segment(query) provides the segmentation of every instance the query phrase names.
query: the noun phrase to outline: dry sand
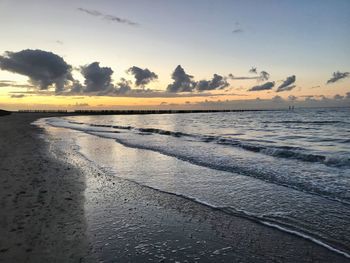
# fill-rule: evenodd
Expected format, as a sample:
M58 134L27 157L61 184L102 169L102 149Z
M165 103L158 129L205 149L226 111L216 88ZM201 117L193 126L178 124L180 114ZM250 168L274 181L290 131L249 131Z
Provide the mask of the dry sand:
M116 177L111 177L72 151L61 153L51 144L46 143L42 135L44 131L29 124L43 114L14 114L0 118L0 262L100 262L193 262L348 262L347 259L307 240L259 224L246 219L232 216L179 197L159 192Z

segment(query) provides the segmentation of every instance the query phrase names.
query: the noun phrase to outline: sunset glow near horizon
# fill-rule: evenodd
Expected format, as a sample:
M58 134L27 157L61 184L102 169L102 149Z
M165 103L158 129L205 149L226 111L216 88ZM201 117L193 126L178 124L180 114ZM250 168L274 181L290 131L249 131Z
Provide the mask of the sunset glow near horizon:
M11 110L26 109L164 109L278 108L294 103L303 106L350 106L350 1L342 0L280 1L276 0L222 1L207 0L173 1L148 0L88 1L0 0L0 28L2 35L0 50L0 108Z

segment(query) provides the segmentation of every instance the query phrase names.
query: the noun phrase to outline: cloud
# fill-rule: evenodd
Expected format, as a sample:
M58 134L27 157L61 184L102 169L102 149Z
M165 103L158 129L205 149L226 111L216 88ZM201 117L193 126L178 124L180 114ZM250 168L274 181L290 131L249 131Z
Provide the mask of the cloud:
M78 11L83 12L89 15L97 17L100 17L106 20L118 23L126 24L132 26L136 26L139 24L137 23L127 19L122 18L112 15L105 14L100 12L96 10L87 9L83 8L77 8Z
M265 71L261 71L260 74L259 80L263 81L267 81L270 77L270 74L269 73Z
M10 81L4 80L5 81L0 81L0 87L7 87L24 88L35 88L35 86L26 84L18 84L18 83L14 81Z
M122 77L120 81L116 86L116 90L115 90L117 94L126 94L130 92L131 92L132 88L131 87L131 83L132 85L131 81L127 80L123 78Z
M212 79L210 80L200 80L196 85L196 89L199 91L212 90L219 89L223 89L229 86L229 84L226 79L226 78L217 74L214 74Z
M156 74L148 69L146 68L144 69L134 66L130 68L129 68L127 72L133 74L136 80L135 84L138 86L144 87L146 85L150 82L158 78L157 74Z
M288 77L287 78L277 89L276 92L289 91L296 87L295 85L290 85L292 84L296 81L296 77L297 76L293 75Z
M93 63L81 67L81 72L85 79L84 83L85 85L84 89L83 91L87 93L92 92L108 93L109 92L113 89L112 78L113 71L111 68L107 67L100 67L99 62L93 62Z
M84 88L84 86L78 81L74 80L69 92L75 94L83 92Z
M13 94L9 97L14 98L22 98L27 96L23 94L22 94Z
M104 15L100 12L95 10L91 10L83 8L78 8L76 9L82 12L84 12L90 15L95 16L102 16Z
M229 79L236 80L249 80L254 79L260 81L266 81L270 78L270 74L269 73L265 71L261 71L259 74L259 76L250 77L248 76L234 76L234 75L230 73L228 76ZM253 68L249 70L250 73L257 74L256 68Z
M243 33L244 32L243 29L239 28L237 29L235 29L231 32L235 34L239 33Z
M346 99L350 99L350 92L347 92L346 95Z
M65 84L73 80L71 73L72 67L63 60L63 58L51 52L40 50L35 50L27 49L17 52L12 52L8 51L2 56L0 56L0 69L23 75L29 77L30 83L42 90L47 90L51 85L55 85L56 93L63 92Z
M268 82L264 83L265 84L255 86L249 89L248 91L257 91L266 90L270 90L274 87L275 83L276 82Z
M291 96L288 96L288 100L291 101L296 101L297 99L297 97L293 95L289 95Z
M232 80L246 80L257 79L260 77L255 77L239 76L234 76L231 72L229 75L228 73L228 78Z
M241 26L239 22L235 22L235 27L232 31L233 34L237 34L245 32L244 31Z
M174 81L173 83L168 85L167 90L167 91L171 93L184 92L192 92L196 84L197 83L192 80L193 76L187 74L181 66L182 65L178 65L174 71L171 76Z
M338 72L334 72L332 77L327 81L327 84L334 83L344 78L346 78L350 76L350 72L342 72L336 71Z
M337 93L334 97L335 100L340 100L344 99L344 96L342 96L338 94Z
M284 101L285 100L281 97L277 95L278 96L274 96L272 99L272 101L276 103L280 103Z
M258 74L257 69L256 67L252 67L249 71L249 73L256 74Z

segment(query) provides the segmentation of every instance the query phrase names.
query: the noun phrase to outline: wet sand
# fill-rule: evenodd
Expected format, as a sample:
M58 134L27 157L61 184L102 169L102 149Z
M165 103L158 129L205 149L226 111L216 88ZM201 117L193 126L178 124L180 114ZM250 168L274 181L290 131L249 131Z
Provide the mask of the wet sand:
M62 153L55 146L55 138L50 138L52 145L46 142L43 130L29 124L34 120L48 114L35 114L27 113L0 117L0 262L176 262L350 262L346 258L312 242L257 223L244 218L235 217L179 197L159 192L107 174L76 154L73 150Z

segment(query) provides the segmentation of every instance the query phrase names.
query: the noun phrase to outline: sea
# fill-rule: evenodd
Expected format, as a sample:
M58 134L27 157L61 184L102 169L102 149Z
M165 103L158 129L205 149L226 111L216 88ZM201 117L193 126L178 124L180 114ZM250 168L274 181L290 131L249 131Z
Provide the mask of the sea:
M61 133L71 138L61 138L74 144L76 151L90 161L107 171L109 176L114 176L135 182L141 185L189 199L233 215L242 217L312 241L344 256L350 257L350 108L334 108L332 109L308 109L232 112L172 114L126 115L103 115L58 117L41 119L37 124L73 131L75 133Z

